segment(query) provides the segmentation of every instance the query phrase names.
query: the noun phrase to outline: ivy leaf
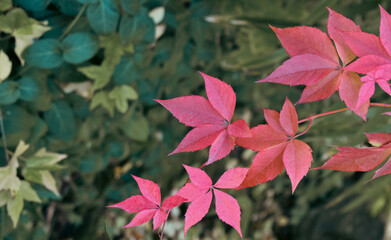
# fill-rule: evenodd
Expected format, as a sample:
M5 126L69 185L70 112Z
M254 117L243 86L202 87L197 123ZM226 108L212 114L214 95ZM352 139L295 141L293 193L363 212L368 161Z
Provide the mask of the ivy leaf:
M45 148L41 149L32 156L26 159L26 168L38 170L57 170L63 168L56 163L60 162L68 156L65 154L60 154L51 152L47 152Z
M64 61L75 64L79 64L88 60L94 56L99 49L99 45L97 37L89 33L85 32L81 32L72 34L63 39L62 43L61 41L62 46Z
M56 184L56 182L54 178L50 172L46 170L39 170L26 168L22 168L22 173L25 179L31 182L37 183L42 185L55 194L55 195L60 196L60 194L57 189Z
M24 200L34 202L40 203L41 201L39 197L36 192L27 181L21 181L21 185L19 190L17 194L20 194Z
M134 100L138 98L138 94L137 93L134 89L133 87L126 85L121 85L123 86L118 86L113 89L109 94L108 97L113 100L114 100L116 107L119 112L124 113L128 110L128 100Z
M48 126L49 132L53 137L66 141L72 140L75 134L76 130L76 124L73 111L70 107L66 101L60 100L51 104L51 108L48 111L44 112L44 119Z
M1 49L0 52L0 82L1 82L7 78L10 74L12 69L12 63L9 59L6 53L4 53Z
M40 67L40 68L49 69L59 67L63 62L63 58L62 54L61 45L59 41L55 39L43 39L36 42L27 49L23 54L25 61L33 66Z
M23 77L18 81L19 85L20 95L20 99L27 101L32 101L38 98L42 93L43 89L41 85L41 82L34 78L27 76L25 77Z
M115 102L110 99L109 98L107 92L103 91L101 91L94 94L94 95L91 102L90 107L91 110L95 109L96 107L101 106L108 111L111 117L115 116L114 115Z
M121 60L121 57L124 51L122 47L121 41L120 37L118 33L116 33L106 36L99 36L99 46L103 48L104 48L104 65L113 67L119 64Z
M11 219L13 223L13 227L15 228L16 227L19 220L20 215L23 209L24 203L23 198L21 194L17 194L14 198L10 199L7 204L7 212Z
M11 104L15 102L19 99L21 93L19 88L19 84L17 82L13 81L7 81L9 80L5 81L0 83L0 104L2 105L6 105Z
M125 134L127 136L131 139L142 142L144 142L148 140L149 132L150 134L150 129L148 121L145 117L140 114L136 114L136 115L132 117L129 119L125 119L121 125L121 127Z
M135 16L126 16L122 19L120 24L119 31L122 42L126 44L133 43L138 43L142 42L151 43L154 41L155 33L155 25L152 19L148 15L147 9L143 9Z
M102 88L106 86L110 81L113 71L111 67L104 64L100 65L93 65L85 67L79 68L77 69L81 72L89 78L89 79L94 80L93 91L97 90Z
M0 11L5 11L10 9L11 7L12 9L12 0L0 0Z
M117 6L115 2L111 0L100 0L95 4L90 4L87 9L87 17L90 24L94 31L100 34L109 34L115 32L117 27L120 16Z

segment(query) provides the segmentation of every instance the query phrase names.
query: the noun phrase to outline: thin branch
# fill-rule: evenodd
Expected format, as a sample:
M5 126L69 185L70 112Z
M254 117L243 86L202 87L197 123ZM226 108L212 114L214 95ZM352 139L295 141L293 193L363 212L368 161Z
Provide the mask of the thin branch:
M295 138L296 138L305 134L310 128L312 124L313 120L313 119L308 120L310 121L308 126L306 130L299 134L294 137Z
M62 34L59 38L59 41L61 41L72 29L78 21L86 9L87 8L87 4L84 4L80 10L78 14L69 25Z
M9 161L9 157L7 151L7 143L6 138L4 125L3 120L2 110L0 106L0 127L2 139L4 151L5 157L8 163Z
M348 108L343 108L336 110L323 113L311 116L306 118L299 121L298 122L298 123L302 123L307 121L311 121L316 118L332 114L342 112L348 110Z

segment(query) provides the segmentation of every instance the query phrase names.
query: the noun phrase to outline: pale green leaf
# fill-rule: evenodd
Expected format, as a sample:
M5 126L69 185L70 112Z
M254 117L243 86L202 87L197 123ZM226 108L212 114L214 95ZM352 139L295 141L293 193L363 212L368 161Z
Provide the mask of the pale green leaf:
M100 36L99 39L100 47L105 49L104 50L104 60L103 64L107 66L111 66L113 67L119 64L122 55L124 51L122 47L121 41L120 37L118 33L117 33L106 36Z
M58 196L60 195L57 189L55 180L51 173L48 171L41 171L42 176L42 180L43 184L47 189L51 191Z
M10 75L12 68L12 63L9 59L8 55L1 50L0 51L0 82L4 80Z
M114 109L115 105L113 100L109 99L107 92L103 91L101 91L95 94L94 95L90 105L90 109L92 110L97 107L100 106L101 106L109 112L110 116L113 116L114 114Z
M138 141L146 141L148 138L150 130L148 121L145 117L140 114L138 114L129 119L124 121L121 125L122 129L127 136L132 139Z
M29 183L25 181L21 181L21 185L19 190L17 194L17 195L20 194L24 200L29 201L36 202L40 203L41 201L36 192L31 186L30 183Z
M134 100L138 98L138 94L137 93L134 89L133 87L126 85L121 85L123 86L118 86L113 89L109 94L108 96L109 98L114 100L115 102L116 108L117 108L119 112L124 113L128 110L128 100Z
M12 0L0 0L0 11L4 11L9 10L12 6Z
M101 64L103 65L93 65L85 67L79 68L77 69L90 79L94 81L93 90L101 89L102 88L108 84L113 73L114 69L106 65Z
M13 224L14 229L16 227L21 213L24 205L23 198L21 194L17 194L15 197L10 199L7 204L7 211L13 223Z
M12 196L9 191L8 191L2 190L4 191L0 191L0 207L4 206L9 200L10 198L11 200Z

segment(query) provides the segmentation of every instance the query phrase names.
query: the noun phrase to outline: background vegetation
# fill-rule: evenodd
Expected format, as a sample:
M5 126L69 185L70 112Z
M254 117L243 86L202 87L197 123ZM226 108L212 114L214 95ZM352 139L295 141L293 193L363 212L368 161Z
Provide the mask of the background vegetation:
M188 130L152 99L159 98L164 99L193 94L205 96L202 79L197 70L229 82L237 94L236 117L246 119L252 127L263 122L262 107L280 110L286 95L294 102L299 99L300 87L292 88L276 84L255 84L288 57L268 25L283 27L302 25L314 26L326 31L328 7L352 19L366 31L378 34L379 14L378 3L390 12L391 6L387 1L355 0L336 1L232 0L215 1L183 0L31 0L0 0L0 101L5 133L1 133L2 139L8 150L0 149L0 228L0 238L19 239L157 239L157 233L153 233L150 224L128 229L121 229L133 216L122 211L104 207L138 193L138 188L130 174L153 180L161 186L163 195L168 195L186 182L187 177L181 163L199 167L207 158L208 150L167 156L176 146ZM323 171L309 171L292 196L288 177L284 173L272 181L253 188L232 192L242 207L242 229L245 239L385 239L390 236L391 207L389 175L370 182L367 174ZM380 109L370 108L367 123L349 112L317 119L304 139L313 148L314 166L318 166L335 152L334 145L366 145L363 132L391 132L390 117L381 115ZM203 221L188 231L186 239L239 239L239 234L219 221L212 209ZM215 179L227 168L235 166L249 167L254 153L237 147L229 157L205 169ZM339 97L334 95L327 100L297 106L299 118L343 107ZM184 211L182 207L173 211L165 228L165 238L170 239L183 239ZM17 157L16 147L21 139L30 146L18 160L19 164L10 168L5 155ZM390 103L389 97L377 90L376 102ZM21 181L20 187L5 184L5 178L12 177L12 182ZM41 147L58 154L36 153ZM8 65L12 66L9 77L4 72Z

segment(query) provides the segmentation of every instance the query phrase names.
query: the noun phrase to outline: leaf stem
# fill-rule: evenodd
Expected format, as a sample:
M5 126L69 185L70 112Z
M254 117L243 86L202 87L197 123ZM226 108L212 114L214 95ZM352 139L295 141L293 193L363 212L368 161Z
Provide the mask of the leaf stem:
M65 30L59 38L59 41L61 41L72 29L78 21L86 9L87 8L87 4L84 4L77 15Z
M371 106L386 107L391 108L391 104L377 103L370 103L370 107Z
M309 122L309 124L305 131L304 131L301 133L295 136L294 138L296 138L305 134L310 128L312 124L313 120L314 119L310 119Z
M0 106L0 127L2 139L4 151L5 157L7 161L8 162L9 162L9 158L7 150L7 144L5 130L3 120L2 110Z
M311 121L316 118L332 114L342 112L348 110L348 108L342 108L340 109L339 109L332 111L327 112L314 115L306 118L299 121L298 122L298 123L302 123L307 121Z

